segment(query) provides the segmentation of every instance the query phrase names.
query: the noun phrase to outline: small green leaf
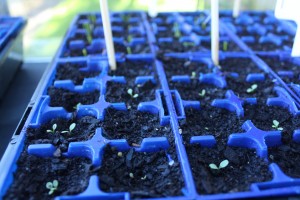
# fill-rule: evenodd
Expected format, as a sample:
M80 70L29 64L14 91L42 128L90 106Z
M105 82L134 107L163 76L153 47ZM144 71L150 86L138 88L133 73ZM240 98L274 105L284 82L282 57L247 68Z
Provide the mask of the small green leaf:
M56 130L57 126L57 124L53 124L52 128L54 132Z
M228 160L224 160L220 163L219 168L219 169L227 167L227 166L229 163L229 161Z
M136 98L140 95L136 94L135 94L134 93L133 98Z
M282 131L283 129L284 128L281 127L277 128L277 130Z
M209 166L211 169L215 169L218 170L219 169L216 165L212 163L213 164L209 164Z
M253 91L254 90L257 89L258 85L257 87L257 84L253 84L251 87Z
M76 125L76 123L72 123L69 128L69 130L70 132L75 129Z
M250 89L249 87L247 90L247 93L251 93L252 91L251 87Z
M51 130L47 130L47 133L52 133L54 131Z
M46 185L47 190L48 189L52 189L53 185L52 182L47 182Z
M277 127L279 126L279 122L277 120L273 120L273 124L276 128Z
M131 88L127 90L127 93L131 96L132 96L133 90Z
M56 188L58 187L58 182L59 181L55 180L53 182L53 187Z
M69 133L69 131L63 131L60 133Z

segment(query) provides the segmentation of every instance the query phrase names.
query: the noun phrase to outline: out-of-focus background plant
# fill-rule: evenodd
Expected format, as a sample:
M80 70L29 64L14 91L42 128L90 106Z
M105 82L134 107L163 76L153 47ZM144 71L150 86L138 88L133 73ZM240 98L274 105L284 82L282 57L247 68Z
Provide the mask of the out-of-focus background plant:
M7 0L10 13L14 16L23 16L29 20L24 35L24 47L25 59L41 58L50 60L54 55L69 25L73 18L78 12L99 11L99 0L12 0L8 1ZM158 0L158 11L194 11L210 8L210 0ZM148 0L108 0L110 9L113 11L140 10L147 10ZM242 10L268 10L273 9L277 0L242 0ZM233 0L220 0L220 9L232 9Z

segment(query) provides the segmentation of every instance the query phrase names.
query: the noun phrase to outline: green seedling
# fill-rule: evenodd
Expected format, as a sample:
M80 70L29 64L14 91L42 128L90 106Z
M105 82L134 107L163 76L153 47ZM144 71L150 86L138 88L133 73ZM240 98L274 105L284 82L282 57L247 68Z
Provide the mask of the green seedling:
M89 23L85 23L84 25L83 23L83 28L86 30L87 34L91 34L91 28Z
M252 86L251 84L251 87L247 89L247 93L253 93L257 88L258 87L257 84L253 84Z
M219 167L215 164L212 163L210 164L209 165L210 168L215 170L219 170L228 166L229 162L228 160L223 160L219 165Z
M52 130L48 129L47 132L48 133L53 133L54 134L57 128L57 124L53 124L52 126Z
M51 195L55 192L56 189L57 191L58 185L59 184L57 180L53 180L53 182L47 182L46 184L46 188L50 190L49 191L48 194Z
M195 46L193 42L184 42L183 45L185 47L190 47L188 46L192 47Z
M284 130L283 129L282 127L279 127L279 123L280 124L277 120L273 120L273 124L272 127L280 131Z
M92 14L90 16L89 14L89 19L92 23L93 24L97 23L96 22L96 15Z
M227 51L228 49L228 41L224 41L223 44L223 51Z
M196 73L194 70L191 74L191 79L195 79L197 74Z
M81 105L83 104L79 103L77 104L72 108L75 110L77 110L78 109L80 105Z
M72 123L69 127L69 130L67 131L63 131L60 133L67 133L71 134L74 129L75 129L76 125L76 123Z
M176 23L175 23L173 28L174 32L174 37L176 38L180 38L181 37L181 33L179 29L179 25Z
M133 90L131 88L127 90L127 93L133 98L137 98L138 96L138 94L133 94Z
M86 48L82 49L82 52L83 56L87 56L88 54L86 49L84 49Z
M200 97L204 97L206 93L206 90L204 89L202 89L200 93L198 93Z
M131 43L133 38L132 35L128 35L127 40L128 43Z
M132 51L130 46L128 46L126 47L127 53L128 54L132 54Z
M87 34L86 38L89 44L91 44L92 40L92 38L91 34Z

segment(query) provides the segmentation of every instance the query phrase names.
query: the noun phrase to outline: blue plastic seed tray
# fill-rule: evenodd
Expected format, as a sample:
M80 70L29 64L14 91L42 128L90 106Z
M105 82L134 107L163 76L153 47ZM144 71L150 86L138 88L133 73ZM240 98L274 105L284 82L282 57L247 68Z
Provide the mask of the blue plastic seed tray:
M0 50L2 50L9 41L17 35L24 23L24 21L22 18L16 17L0 16L0 28L1 26L0 33Z
M121 152L133 149L137 152L153 152L164 151L171 169L174 163L180 164L180 173L184 182L179 195L171 196L160 196L148 199L232 199L300 196L300 179L286 174L277 163L271 162L268 154L269 148L282 145L283 132L279 129L261 130L253 121L245 119L238 132L232 133L228 136L227 145L255 150L257 156L263 159L268 164L272 177L268 182L253 182L246 191L210 194L200 193L196 180L207 179L207 177L194 177L188 154L194 153L187 150L187 145L194 145L199 148L216 147L220 138L208 132L204 134L194 133L188 140L184 139L186 130L182 127L182 123L189 120L186 114L187 109L202 111L209 106L227 111L242 119L248 113L246 106L260 104L284 109L293 116L293 120L298 120L300 103L298 86L299 74L295 75L299 60L290 58L290 46L284 47L284 34L289 35L293 30L285 22L276 20L271 12L243 12L240 17L233 19L229 11L220 12L221 19L220 32L221 36L220 67L214 65L210 58L210 46L204 46L205 42L210 42L209 12L162 13L152 19L143 12L111 13L111 20L115 44L122 46L116 51L118 65L137 62L149 74L130 76L116 74L109 69L106 54L101 19L98 13L86 13L78 15L73 21L53 62L49 67L47 75L43 78L34 99L27 109L0 164L0 196L4 198L14 180L14 174L18 169L17 161L23 151L38 158L53 158L58 153L55 145L46 140L25 145L27 128L35 129L55 118L71 119L76 113L76 118L80 119L86 116L91 116L101 121L110 118L109 109L142 112L146 112L158 117L160 126L172 128L169 135L150 137L143 137L139 144L129 142L130 138L105 138L105 127L98 127L92 137L87 140L70 142L61 156L71 159L80 158L88 158L95 169L104 165L103 154L104 150L109 145ZM82 104L76 105L72 113L61 107L51 106L51 100L48 91L50 87L69 91L79 94L96 91L100 94L94 103L86 105ZM131 191L105 192L100 189L102 183L96 175L90 175L87 189L78 194L53 195L57 200L70 199L132 199ZM108 95L111 91L110 84L118 84L119 90L123 86L137 87L150 81L154 86L146 100L131 103L119 101L110 102ZM223 92L223 96L208 102L204 99L185 99L182 91L177 90L174 84L179 83L188 85L194 82L208 86ZM62 65L77 66L78 73L93 72L94 77L85 77L79 85L68 79L57 79L57 74ZM273 58L288 62L292 62L296 65L292 71L275 69L268 60ZM235 79L250 87L257 84L259 97L243 88L239 91L232 87ZM257 40L262 45L269 43L278 48L267 51L252 49L250 43ZM246 64L242 66L236 66L236 70L229 70L225 67L227 60L236 59ZM182 71L174 73L169 60L181 63ZM292 131L294 143L300 142L300 130L296 129ZM195 63L195 70L185 69L185 63ZM173 147L177 150L175 156L168 153ZM172 50L172 44L179 46L179 51ZM287 76L294 76L293 82L288 82ZM247 38L239 34L244 31L248 32ZM169 43L171 48L161 43ZM275 36L278 30L281 36ZM206 127L198 126L203 131ZM239 30L245 26L247 30ZM267 86L272 89L266 91Z

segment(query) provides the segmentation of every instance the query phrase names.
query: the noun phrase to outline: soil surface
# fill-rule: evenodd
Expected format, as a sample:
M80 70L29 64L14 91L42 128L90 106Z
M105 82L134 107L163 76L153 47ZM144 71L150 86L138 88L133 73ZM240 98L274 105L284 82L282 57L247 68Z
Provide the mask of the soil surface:
M109 71L109 75L114 76L123 76L131 78L139 76L150 76L154 75L155 72L154 63L145 61L135 61L125 60L127 61L118 63L117 69L114 71Z
M195 78L198 78L200 73L208 73L212 72L212 69L208 68L206 64L194 61L187 60L183 59L179 59L168 57L167 57L162 60L165 73L166 73L168 79L169 79L173 76L178 75L186 75L193 76L192 73L195 72Z
M84 158L74 158L70 159L64 158L40 158L32 155L28 155L26 151L23 151L17 163L18 164L18 168L14 175L14 181L8 190L4 199L7 200L12 200L10 199L19 200L29 199L31 200L52 199L56 196L70 195L74 195L78 194L82 192L87 188L89 179L89 169L91 165L91 160ZM48 194L50 190L46 188L47 182L53 182L54 180L58 180L58 186L54 193L50 195Z
M240 76L245 77L249 74L252 73L264 73L251 59L247 58L225 58L227 59L220 60L221 71L224 73L233 72L235 72L239 74Z
M75 85L81 85L83 82L84 78L94 77L98 76L101 72L102 71L83 72L78 69L83 68L86 66L83 64L65 63L67 64L62 64L57 67L57 71L55 75L55 80L72 80Z
M293 178L300 178L300 172L299 168L300 162L300 145L299 143L288 141L290 142L286 142L282 145L277 147L273 147L268 149L268 153L269 157L268 158L270 162L273 162L277 164L285 174Z
M186 144L188 144L192 136L209 135L213 135L217 141L222 141L226 144L229 135L233 133L241 133L245 132L241 129L242 123L243 125L244 120L237 117L235 112L231 112L225 109L209 106L203 106L200 110L190 109L185 109L186 120L180 121L180 127L182 130L182 135L184 140Z
M252 183L268 181L272 180L272 175L268 168L268 163L256 156L256 154L254 150L243 148L227 147L220 145L213 148L204 148L197 144L187 145L187 152L195 181L197 190L201 194L206 194L229 193L243 191L249 191ZM225 158L230 162L225 168L219 169L212 169L208 166L212 163L218 166Z
M193 80L191 83L175 82L168 83L171 90L176 89L179 93L181 97L182 100L200 101L201 107L205 105L210 105L213 100L216 99L221 99L225 98L225 93L226 91L224 89L218 88L212 85L205 84L201 84L198 80ZM203 95L202 91L205 91L205 94Z
M130 85L113 82L109 81L111 82L107 82L106 101L111 103L122 102L126 103L128 109L136 109L141 102L146 102L151 101L155 99L155 90L159 87L150 81L148 81L144 84L134 85L130 86ZM132 95L129 94L127 90L132 89ZM136 97L133 95L137 94L138 96Z
M55 107L64 107L67 112L73 112L77 110L77 106L79 103L83 105L88 105L96 103L99 99L100 95L100 92L96 90L92 92L80 93L74 92L64 89L60 88L56 88L51 86L48 90L48 94L50 97L50 106Z
M126 152L122 152L122 156L118 156L118 151L106 148L104 153L103 164L99 170L100 184L100 188L105 192L130 192L131 198L148 198L176 196L182 195L181 190L184 186L183 179L180 168L174 148L169 149L168 152L162 151L151 153L136 152L132 149ZM168 153L174 161L175 164L169 165L170 161L165 153Z
M55 157L60 157L62 152L66 152L70 142L83 141L89 140L95 133L96 128L100 127L100 121L93 117L87 116L78 119L65 119L57 118L53 119L47 123L43 124L39 128L34 128L28 127L26 134L27 138L26 143L29 144L42 144L49 143L54 145L58 149L55 153ZM72 123L76 123L76 127L71 132L65 133L60 133L63 131L69 131L69 128ZM57 127L53 134L52 132L47 132L47 130L53 130L52 127L56 123Z
M109 139L126 139L130 145L134 144L140 144L144 138L155 137L165 137L170 138L171 134L171 130L170 126L161 126L158 114L152 114L131 109L127 111L119 111L112 108L107 109L105 118L102 126L103 128L103 136Z

